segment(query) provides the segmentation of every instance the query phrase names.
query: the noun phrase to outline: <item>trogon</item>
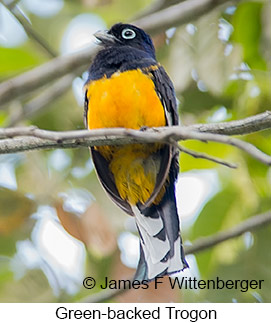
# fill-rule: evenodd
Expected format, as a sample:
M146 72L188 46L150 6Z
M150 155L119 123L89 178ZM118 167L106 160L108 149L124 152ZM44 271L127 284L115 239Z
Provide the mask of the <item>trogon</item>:
M135 218L140 238L140 257L137 270L134 279L152 281L156 277L172 274L188 267L183 250L176 204L175 191L175 182L179 172L178 153L175 145L156 143L154 144L135 144L91 147L91 153L98 177L102 185L113 201L124 211ZM150 36L141 29L133 25L117 23L108 31L98 31L95 35L98 41L100 48L88 71L88 77L85 87L85 111L84 116L86 127L90 130L102 128L111 128L120 127L140 130L144 131L146 128L178 125L177 103L173 84L162 66L157 62L154 47Z

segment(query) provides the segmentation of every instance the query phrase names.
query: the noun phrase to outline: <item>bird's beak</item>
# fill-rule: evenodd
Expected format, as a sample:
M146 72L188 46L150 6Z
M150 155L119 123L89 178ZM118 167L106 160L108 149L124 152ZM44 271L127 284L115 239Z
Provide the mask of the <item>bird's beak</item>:
M101 31L97 31L94 35L97 40L98 40L100 45L111 45L115 43L116 43L117 40L116 37L111 34L108 33L108 30L99 30Z

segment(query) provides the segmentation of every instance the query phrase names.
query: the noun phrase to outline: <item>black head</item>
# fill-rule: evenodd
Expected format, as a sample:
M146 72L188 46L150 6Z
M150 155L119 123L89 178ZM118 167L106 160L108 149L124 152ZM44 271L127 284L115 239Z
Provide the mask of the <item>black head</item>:
M100 41L100 45L105 47L116 46L122 47L120 46L129 46L144 51L150 55L151 57L155 58L155 50L151 39L149 35L145 33L142 29L130 24L125 24L119 23L112 26L110 30L106 31L99 31L93 35Z

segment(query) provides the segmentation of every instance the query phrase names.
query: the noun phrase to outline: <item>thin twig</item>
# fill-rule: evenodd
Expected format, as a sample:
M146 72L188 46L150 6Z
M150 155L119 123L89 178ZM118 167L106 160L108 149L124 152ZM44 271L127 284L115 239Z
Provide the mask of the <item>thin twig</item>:
M8 2L8 5L11 10L12 9L22 0L14 0L10 2ZM1 2L3 2L2 0Z
M243 222L228 230L222 231L216 234L206 237L200 238L193 242L192 246L188 246L184 247L186 255L193 254L203 251L219 244L228 240L238 237L247 232L252 232L258 230L263 227L271 224L271 212L267 212L262 214L254 216ZM105 302L129 290L126 289L119 289L117 290L109 290L103 291L93 295L84 298L79 302L86 303L96 303ZM131 282L134 278L130 278Z
M196 152L190 149L184 147L178 144L178 148L180 151L190 155L195 158L205 159L230 168L235 169L237 168L237 165L234 164L226 161L219 158L207 155L203 153Z
M18 21L22 26L29 37L35 40L46 52L46 53L50 55L50 57L54 58L58 56L57 53L39 33L34 30L30 24L25 18L24 16L17 12L15 11L19 11L17 4L11 3L6 5L4 1L1 1L2 5L8 9L11 13Z
M173 146L178 150L195 158L208 160L209 161L225 166L230 168L235 169L237 168L237 165L228 162L219 158L215 157L202 153L197 152L193 150L186 148L182 146L177 142L169 138L169 143Z
M214 246L228 240L242 235L242 233L255 231L264 226L270 225L271 221L271 211L254 216L230 229L225 231L220 232L211 236L197 239L191 246L185 246L185 254L193 254L204 250Z
M183 129L178 128L176 132L173 132L173 130L169 131L161 136L160 137L161 141L164 141L166 136L170 137L176 140L187 140L192 139L209 142L210 141L219 143L223 143L229 145L234 146L242 150L261 162L267 165L271 165L271 156L264 153L252 144L243 141L236 138L229 137L229 136L211 133L202 133L193 131L187 132Z

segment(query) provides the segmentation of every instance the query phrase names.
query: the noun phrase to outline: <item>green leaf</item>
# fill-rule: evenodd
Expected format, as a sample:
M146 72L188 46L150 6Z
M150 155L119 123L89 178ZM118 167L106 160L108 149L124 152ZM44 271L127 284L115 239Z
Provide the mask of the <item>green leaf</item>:
M11 258L3 256L0 256L0 286L13 278L13 274L11 271L11 265L10 267Z
M198 141L192 140L188 140L190 141L181 142L181 146L187 148L196 152L200 152L205 154L227 160L227 156L229 155L232 150L232 147L225 145L212 142L205 143ZM181 152L180 161L180 165L181 171L187 171L197 169L208 169L218 167L217 163L204 159L199 158L195 158L190 155Z
M236 198L237 194L232 185L215 195L204 207L197 219L193 227L190 237L193 240L197 239L201 237L208 236L219 232L223 227L223 223L233 203ZM211 248L212 249L197 254L197 259L200 270L203 275L207 275L212 267L211 261L212 254L215 249Z
M247 62L251 68L256 69L266 70L266 64L261 56L260 51L260 46L262 27L261 18L262 12L262 8L263 4L260 2L246 2L239 5L233 17L233 21L232 22L234 29L232 36L232 40L239 43L243 46L243 53L245 62Z
M247 292L242 292L240 288L228 290L227 289L215 291L213 290L205 290L205 297L210 302L232 302L234 298L238 302L257 302L260 300L264 302L271 302L271 292L270 294L271 286L270 274L271 262L271 253L269 247L271 231L270 225L265 227L253 233L252 242L253 244L251 248L240 251L237 258L231 264L225 265L226 264L220 265L210 278L211 279L218 277L223 280L263 280L261 288L253 289L249 288ZM243 241L242 236L238 240ZM226 242L226 244L230 244L230 242Z
M7 76L23 70L24 69L35 66L36 65L41 62L41 58L40 58L29 51L26 50L21 48L6 48L0 47L0 77L5 77Z
M0 111L0 126L2 127L5 123L8 117L8 115L6 111Z
M196 87L196 83L192 83L185 91L181 92L181 115L185 112L198 114L207 110L209 112L212 107L217 106L224 106L228 108L232 107L232 98L228 96L223 97L214 95L210 92L202 92Z
M4 285L0 292L0 302L51 302L56 301L56 297L55 297L46 277L43 272L39 269L34 269L32 270L28 270L24 276L18 281L15 280Z

